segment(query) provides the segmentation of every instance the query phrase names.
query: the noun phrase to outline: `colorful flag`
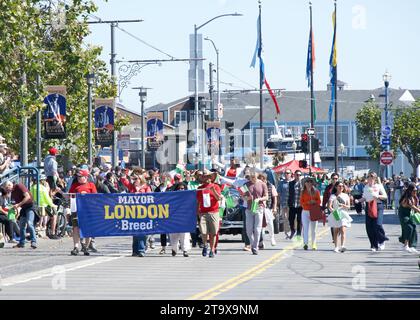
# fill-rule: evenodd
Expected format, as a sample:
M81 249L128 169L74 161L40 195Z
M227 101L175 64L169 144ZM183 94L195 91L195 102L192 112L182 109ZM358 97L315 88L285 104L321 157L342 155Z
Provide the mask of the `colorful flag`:
M244 195L249 192L249 190L247 186L248 185L243 185L243 186L239 188L240 193L243 195Z
M260 85L261 87L265 84L270 95L276 108L277 114L280 114L280 109L278 103L274 94L265 76L265 67L264 62L262 56L262 51L261 18L261 9L257 20L257 41L256 46L253 57L250 67L255 68L257 56L258 56L260 63L260 81L261 81Z
M312 84L311 76L312 74L312 70L315 69L315 50L314 37L313 35L312 24L310 28L310 33L308 47L307 65L306 72L306 76L308 83L308 87L310 88Z
M333 13L332 20L333 18L333 26L334 30L332 47L331 51L330 60L330 76L331 82L330 80L331 88L331 100L329 108L329 122L332 122L332 119L333 107L335 103L336 98L335 93L335 89L337 85L337 57L336 36L336 13L337 9L335 3L335 9Z
M272 90L267 80L265 78L265 84L271 97L276 108L277 114L280 114L280 109L277 101L273 91Z

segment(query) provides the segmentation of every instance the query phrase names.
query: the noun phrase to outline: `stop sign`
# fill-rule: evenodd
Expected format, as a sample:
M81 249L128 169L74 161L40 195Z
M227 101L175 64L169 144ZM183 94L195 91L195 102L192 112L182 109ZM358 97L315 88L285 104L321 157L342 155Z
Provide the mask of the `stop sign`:
M381 164L386 166L387 165L391 165L393 162L393 153L388 151L384 151L383 153L382 151L380 158L380 162Z

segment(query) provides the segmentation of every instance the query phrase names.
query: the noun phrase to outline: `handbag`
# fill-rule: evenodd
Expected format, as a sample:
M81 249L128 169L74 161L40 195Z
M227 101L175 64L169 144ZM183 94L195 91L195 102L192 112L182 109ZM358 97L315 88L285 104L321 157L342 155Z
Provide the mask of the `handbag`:
M314 222L314 221L318 221L326 219L325 218L325 216L323 212L322 211L320 206L316 204L312 205L311 204L309 212L310 214L310 220Z
M374 200L367 203L368 209L368 214L370 218L376 219L378 217L377 204L375 200Z
M412 211L410 215L410 217L411 221L417 225L420 225L420 213L419 213Z

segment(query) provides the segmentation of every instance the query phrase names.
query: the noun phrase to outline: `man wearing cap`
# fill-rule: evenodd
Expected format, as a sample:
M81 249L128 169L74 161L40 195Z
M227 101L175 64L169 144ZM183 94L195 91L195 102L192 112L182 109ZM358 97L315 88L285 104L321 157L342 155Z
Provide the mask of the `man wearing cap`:
M49 154L44 160L44 168L45 174L47 178L47 181L51 189L56 189L56 182L59 176L58 171L58 164L56 160L56 156L58 152L59 151L55 148L50 148L49 150Z
M97 193L97 190L95 184L91 182L88 182L89 171L85 169L77 169L76 175L77 181L73 183L70 188L69 193L75 194L82 193L82 194L89 193ZM74 249L71 251L71 255L78 255L79 251L80 237L78 222L77 212L71 212L71 218L73 229L73 235ZM90 255L88 251L88 248L90 244L90 238L86 238L84 243L82 243L82 251L86 256Z
M215 238L217 234L219 226L219 201L221 198L221 191L219 186L213 183L217 175L218 174L206 174L202 176L201 181L204 183L198 187L197 193L198 207L199 225L203 243L203 247L202 256L207 256L208 247L207 246L207 236L209 236L210 248L209 258L214 258L215 242Z

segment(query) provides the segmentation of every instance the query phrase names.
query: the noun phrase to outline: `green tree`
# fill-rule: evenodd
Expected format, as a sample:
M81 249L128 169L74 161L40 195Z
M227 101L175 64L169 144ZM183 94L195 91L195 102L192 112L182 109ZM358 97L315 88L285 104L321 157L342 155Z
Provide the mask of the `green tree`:
M49 0L1 0L0 5L0 132L6 139L9 145L16 153L19 149L20 143L19 130L22 117L29 117L29 156L33 157L35 153L35 111L44 109L43 100L46 94L45 85L65 85L67 89L67 138L63 140L48 140L43 143L44 155L49 147L53 145L62 147L62 154L70 158L76 163L87 162L87 93L88 89L85 76L90 72L95 72L96 78L93 95L99 98L111 98L116 96L117 89L114 80L109 75L105 63L99 59L102 48L95 46L88 46L82 42L89 34L87 15L98 10L93 2L88 0L73 0L65 8L65 23L62 28L53 28L51 8L53 1ZM128 123L128 119L117 116L116 129L120 128ZM37 86L37 74L42 79L41 84ZM27 81L22 81L24 74Z
M409 107L399 107L394 110L394 127L392 133L392 147L395 156L399 149L407 158L413 169L413 174L416 175L416 170L420 163L420 99ZM369 101L359 111L356 116L356 125L363 140L367 143L366 150L369 155L372 159L379 160L380 154L384 149L381 145L380 139L381 135L381 111L378 105L373 101Z
M401 151L407 158L413 170L413 174L416 175L416 171L420 163L420 100L417 100L410 108L402 107L397 109L394 124L392 139L392 145L399 148Z
M380 140L381 132L381 111L379 107L374 100L370 100L357 112L356 119L356 125L362 140L366 142L365 148L368 154L371 158L375 160L379 160L382 149Z

